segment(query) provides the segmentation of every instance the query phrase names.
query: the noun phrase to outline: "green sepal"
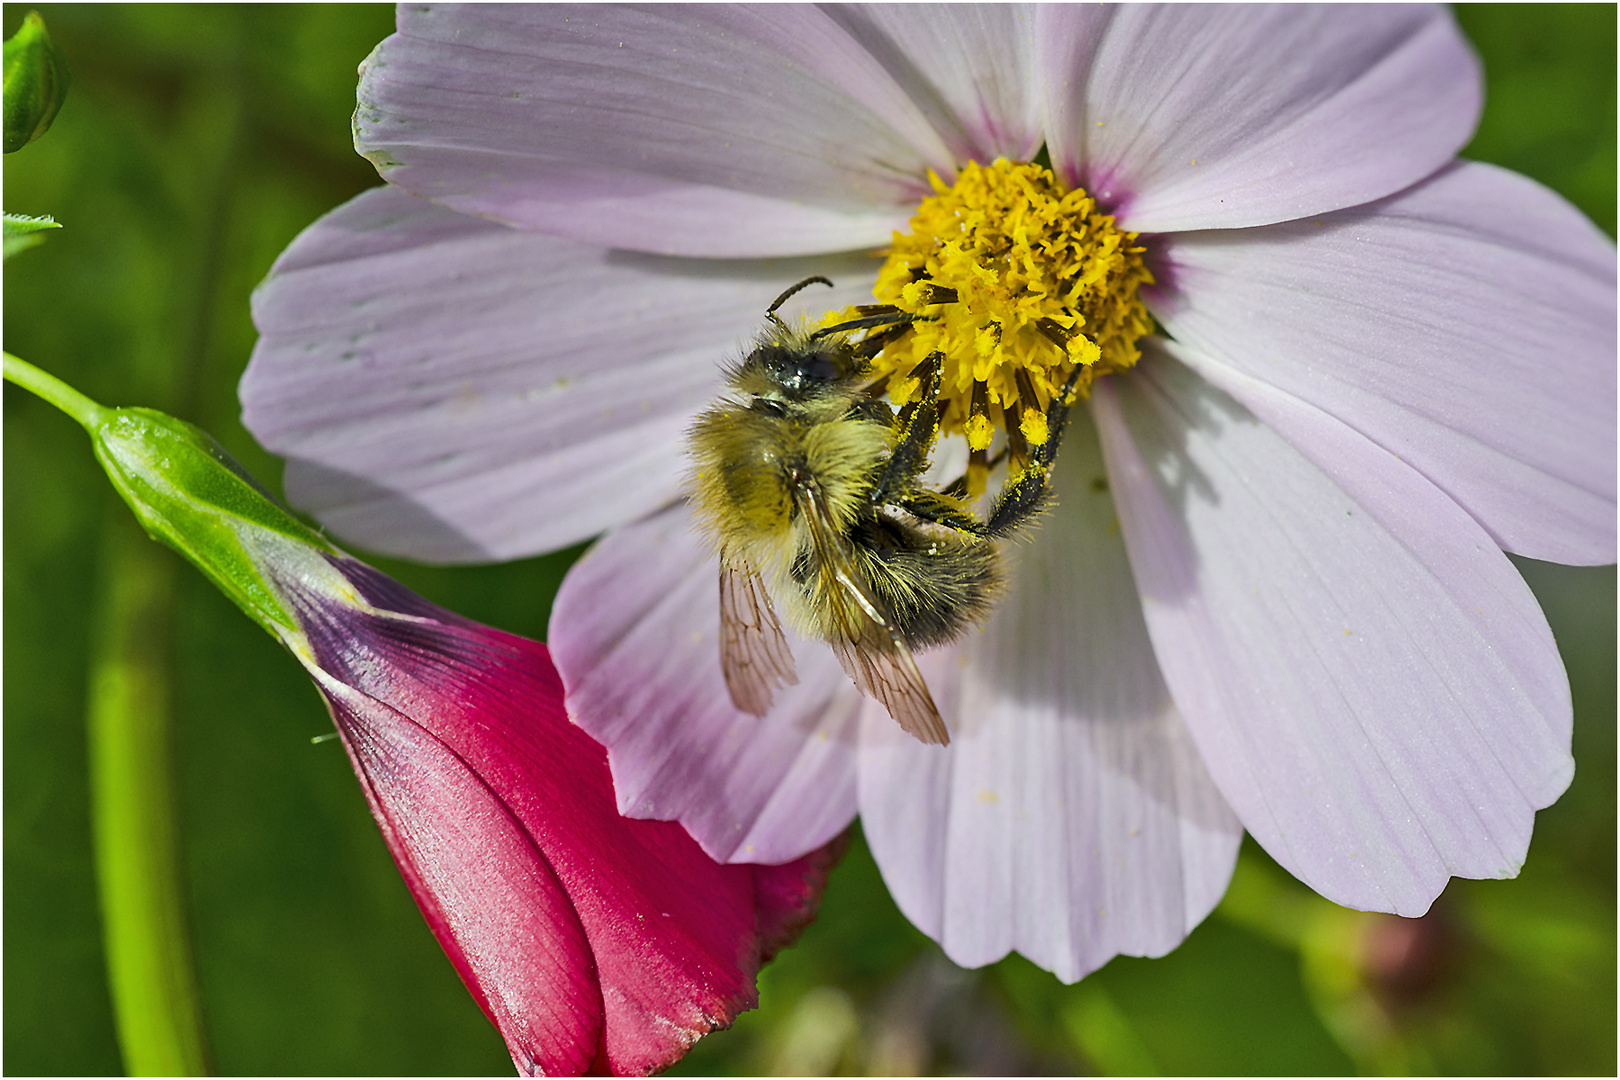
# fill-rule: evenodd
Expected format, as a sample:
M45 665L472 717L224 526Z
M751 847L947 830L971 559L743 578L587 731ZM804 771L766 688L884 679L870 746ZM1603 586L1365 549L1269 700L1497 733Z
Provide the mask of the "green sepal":
M3 218L3 259L9 259L12 255L41 243L44 239L43 231L63 227L50 216L32 216L4 213Z
M281 601L283 590L265 575L268 570L287 572L301 560L296 552L339 554L333 546L286 511L208 434L188 423L148 408L109 409L88 426L96 455L119 492L149 534L180 552L255 620L279 638L302 635L297 622Z
M63 103L71 80L64 56L50 39L43 20L37 12L30 12L16 34L4 43L3 70L4 153L12 153L43 135L50 127Z

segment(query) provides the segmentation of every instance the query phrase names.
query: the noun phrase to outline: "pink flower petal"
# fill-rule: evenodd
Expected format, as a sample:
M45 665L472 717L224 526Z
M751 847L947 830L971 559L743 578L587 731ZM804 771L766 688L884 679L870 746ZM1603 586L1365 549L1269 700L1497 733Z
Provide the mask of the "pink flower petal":
M798 302L821 309L870 297L870 258L816 259L813 268L783 263L682 261L608 251L460 215L393 189L377 189L324 216L295 241L254 295L254 317L262 335L241 386L245 422L264 445L288 458L288 497L340 536L374 550L439 562L512 558L568 545L650 511L674 497L684 465L681 447L691 416L719 391L719 371L780 289L813 271L833 275L840 288L807 290Z
M933 691L952 728L952 746L940 751L904 737L880 709L869 712L863 731L860 794L863 828L900 908L957 962L976 967L1015 949L1068 982L1078 979L1117 954L1161 955L1175 947L1221 898L1232 872L1242 831L1196 754L1154 660L1091 423L1082 413L1067 436L1058 477L1059 498L1026 545L1013 546L1013 586L984 633L971 633L958 651L923 658Z
M881 64L923 112L950 150L953 165L970 160L987 163L999 157L1031 160L1042 143L1035 82L1036 6L1010 3L921 5L851 4L829 6L823 10Z
M1421 915L1451 876L1511 877L1523 862L1536 809L1552 803L1571 778L1569 692L1555 644L1530 591L1481 528L1419 474L1330 416L1269 390L1271 409L1307 412L1314 463L1222 392L1152 346L1132 376L1099 383L1092 402L1158 661L1206 765L1244 824L1280 863L1327 898L1351 907Z
M680 821L714 858L779 863L821 846L846 828L855 815L854 762L859 696L825 645L790 638L800 682L779 691L770 714L761 719L733 707L720 669L718 560L693 527L683 503L644 521L614 530L571 569L555 601L548 635L567 691L572 719L608 747L620 808L629 815Z
M603 245L672 254L743 257L844 250L881 244L911 216L929 166L946 173L956 164L925 116L866 49L825 14L809 6L629 8L533 5L401 6L397 33L381 44L363 68L356 119L356 144L390 182L456 209Z
M697 1039L755 1003L753 976L764 948L778 948L808 917L825 876L829 853L771 870L715 864L674 824L623 819L616 811L604 751L564 716L562 686L544 646L468 622L427 604L361 564L345 561L338 565L370 608L306 602L298 614L309 635L313 663L388 841L436 934L506 1038L521 1071L579 1072L587 1068L639 1075L668 1066Z
M1533 558L1580 564L1613 562L1616 556L1616 286L1614 245L1560 197L1525 178L1487 165L1461 163L1421 185L1370 207L1241 233L1213 232L1164 238L1168 283L1150 299L1154 312L1173 336L1235 370L1267 382L1338 417L1425 475L1483 523L1498 545Z
M796 860L778 865L749 865L741 868L751 872L755 888L755 905L758 916L759 962L762 966L783 949L793 944L816 915L832 869L842 857L847 847L849 834L845 833L824 846Z
M1047 89L1046 134L1054 167L1116 209L1123 227L1148 232L1261 225L1363 203L1409 186L1449 161L1470 137L1480 112L1482 96L1479 67L1448 12L1439 7L1306 5L1293 6L1129 5L1118 8L1100 35L1097 16L1056 7L1042 10L1040 85Z
M449 747L404 715L328 677L321 682L374 816L429 924L459 974L500 1031L521 1075L583 1074L597 1058L604 1009L590 946L565 892L533 840L500 801Z

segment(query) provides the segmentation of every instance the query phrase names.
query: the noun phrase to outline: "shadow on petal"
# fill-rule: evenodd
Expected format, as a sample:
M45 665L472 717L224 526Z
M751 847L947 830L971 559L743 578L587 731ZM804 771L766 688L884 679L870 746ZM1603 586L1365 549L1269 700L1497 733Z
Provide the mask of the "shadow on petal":
M387 554L406 556L430 563L475 564L492 562L503 558L425 506L406 491L390 489L374 480L312 461L288 457L283 481L290 501L314 515L337 537ZM390 535L410 537L408 552L389 551L378 539Z

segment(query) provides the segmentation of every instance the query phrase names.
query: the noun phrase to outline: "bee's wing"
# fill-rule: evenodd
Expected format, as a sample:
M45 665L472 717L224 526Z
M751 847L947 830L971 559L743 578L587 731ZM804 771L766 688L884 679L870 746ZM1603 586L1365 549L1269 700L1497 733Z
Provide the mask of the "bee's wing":
M860 638L831 642L834 652L858 689L882 702L904 731L926 744L946 745L949 741L948 733L914 658L904 642L892 637L888 626L865 620Z
M946 745L950 738L912 653L860 581L834 523L818 492L800 491L796 501L808 525L823 580L823 590L834 611L841 634L830 641L835 653L858 689L881 702L904 730L924 743Z
M783 685L795 685L798 681L794 660L759 573L751 568L733 565L722 552L719 582L721 624L720 645L722 669L734 704L740 709L757 716L765 716L776 690Z

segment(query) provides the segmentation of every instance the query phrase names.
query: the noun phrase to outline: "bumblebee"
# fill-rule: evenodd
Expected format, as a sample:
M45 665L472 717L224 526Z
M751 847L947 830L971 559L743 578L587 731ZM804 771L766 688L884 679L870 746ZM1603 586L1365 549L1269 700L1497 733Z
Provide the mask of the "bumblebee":
M881 702L903 729L925 743L946 745L949 736L912 653L949 642L986 618L1003 589L1004 577L998 543L1039 513L1049 497L1049 470L1067 417L1074 378L1047 408L1051 437L1014 471L983 521L969 510L964 480L935 491L922 481L939 429L940 355L934 354L909 373L917 386L897 413L880 395L887 388L871 379L869 360L889 341L908 331L913 316L883 305L857 309L859 318L820 329L787 325L776 311L809 284L833 284L819 275L800 282L776 297L752 349L726 372L729 394L699 416L690 434L693 500L698 519L720 550L721 666L734 704L745 712L764 716L777 689L798 679L772 597L778 599L801 634L827 641L858 689Z

